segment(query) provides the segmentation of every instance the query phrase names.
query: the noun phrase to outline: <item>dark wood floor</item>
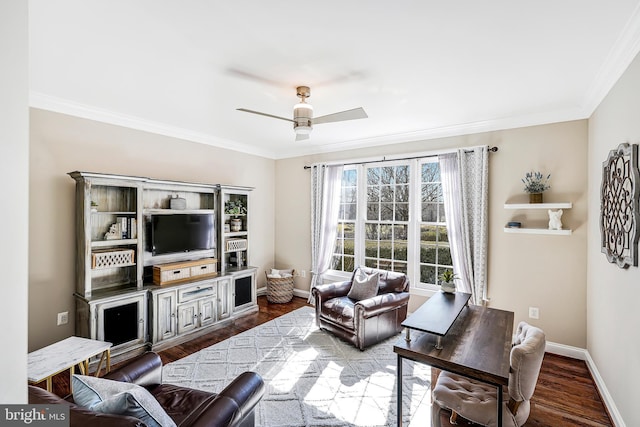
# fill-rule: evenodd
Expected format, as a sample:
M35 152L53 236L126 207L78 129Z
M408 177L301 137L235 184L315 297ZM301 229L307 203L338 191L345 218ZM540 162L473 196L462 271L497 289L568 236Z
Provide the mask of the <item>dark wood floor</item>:
M556 427L613 426L600 397L585 362L547 353L544 359L537 386L533 397L530 416L525 427ZM258 297L259 312L237 320L231 325L185 343L159 352L164 364L177 360L223 340L308 304L301 298L295 298L288 304L273 304L268 302L265 297ZM54 377L54 391L60 395L68 394L68 372ZM443 411L441 415L443 426L449 426L447 414ZM458 418L458 426L473 426Z

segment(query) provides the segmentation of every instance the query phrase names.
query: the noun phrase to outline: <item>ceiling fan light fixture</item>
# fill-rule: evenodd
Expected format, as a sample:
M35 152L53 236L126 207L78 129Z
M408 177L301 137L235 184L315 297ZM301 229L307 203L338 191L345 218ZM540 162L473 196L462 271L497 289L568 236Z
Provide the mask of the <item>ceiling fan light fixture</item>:
M305 102L302 102L294 105L294 120L311 120L313 117L313 106Z

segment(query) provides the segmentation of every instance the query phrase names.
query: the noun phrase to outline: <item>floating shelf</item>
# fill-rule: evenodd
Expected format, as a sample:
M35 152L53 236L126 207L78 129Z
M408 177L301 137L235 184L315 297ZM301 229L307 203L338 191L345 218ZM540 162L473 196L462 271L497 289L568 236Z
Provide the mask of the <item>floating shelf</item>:
M505 227L504 230L505 233L522 234L534 234L557 235L571 235L573 230L565 229L557 230L553 230L541 228L519 228Z
M568 209L572 208L572 202L558 202L556 203L504 203L504 209L509 209L513 210L520 209L520 210L527 209Z

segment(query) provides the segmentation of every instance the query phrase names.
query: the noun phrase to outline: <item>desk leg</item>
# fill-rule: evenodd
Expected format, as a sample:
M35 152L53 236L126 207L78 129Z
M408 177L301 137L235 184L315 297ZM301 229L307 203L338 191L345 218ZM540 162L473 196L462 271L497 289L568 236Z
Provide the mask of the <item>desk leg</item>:
M403 394L402 387L402 365L403 361L401 356L399 354L397 357L397 426L402 427L402 392Z
M503 413L502 409L503 403L503 389L502 385L498 385L497 388L497 411L498 409L497 418L497 425L498 427L502 427L503 423Z

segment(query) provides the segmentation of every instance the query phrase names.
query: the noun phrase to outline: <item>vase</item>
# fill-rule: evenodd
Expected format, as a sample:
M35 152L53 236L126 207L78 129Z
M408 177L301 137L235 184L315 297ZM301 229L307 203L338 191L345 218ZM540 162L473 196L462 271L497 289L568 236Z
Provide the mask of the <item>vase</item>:
M445 293L455 293L456 287L454 282L441 282L441 291Z
M529 202L532 203L543 203L543 193L529 193Z
M242 227L242 220L238 218L234 218L230 220L231 231L233 232L237 232L241 231Z

